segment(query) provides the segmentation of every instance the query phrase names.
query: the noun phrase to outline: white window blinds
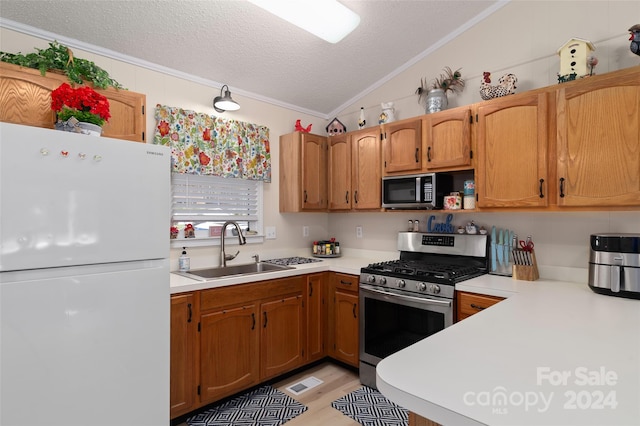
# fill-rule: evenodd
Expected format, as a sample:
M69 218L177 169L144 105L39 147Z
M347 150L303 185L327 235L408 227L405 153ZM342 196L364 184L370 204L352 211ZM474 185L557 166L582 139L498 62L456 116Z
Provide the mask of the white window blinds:
M194 222L211 221L222 222L228 220L251 222L261 221L262 211L262 182L243 179L230 179L213 176L181 174L174 174L172 176L172 221L177 222Z

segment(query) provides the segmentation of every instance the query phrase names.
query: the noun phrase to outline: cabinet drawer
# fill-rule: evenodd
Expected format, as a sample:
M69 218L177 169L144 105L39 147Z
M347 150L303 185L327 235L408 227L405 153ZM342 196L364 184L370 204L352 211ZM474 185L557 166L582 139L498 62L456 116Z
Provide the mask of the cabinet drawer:
M303 292L306 281L306 277L302 275L294 277L236 285L205 290L201 292L200 310L205 311L211 309L215 309L248 303L257 300L267 299L297 293Z
M359 276L337 273L332 273L332 284L334 288L358 293L359 280Z
M457 315L458 321L468 317L485 309L505 299L500 297L462 292L458 292L457 299Z

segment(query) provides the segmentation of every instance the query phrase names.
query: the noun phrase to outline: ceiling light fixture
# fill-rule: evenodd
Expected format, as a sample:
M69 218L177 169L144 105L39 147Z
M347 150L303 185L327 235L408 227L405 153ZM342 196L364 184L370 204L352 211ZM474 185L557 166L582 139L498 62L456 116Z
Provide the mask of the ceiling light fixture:
M240 105L231 98L231 94L227 85L226 84L221 87L220 96L215 97L213 101L213 106L215 110L220 113L227 111L234 111L239 109ZM224 90L224 95L222 94Z
M360 16L335 0L248 0L252 3L297 26L331 43L337 43L356 28L360 22Z

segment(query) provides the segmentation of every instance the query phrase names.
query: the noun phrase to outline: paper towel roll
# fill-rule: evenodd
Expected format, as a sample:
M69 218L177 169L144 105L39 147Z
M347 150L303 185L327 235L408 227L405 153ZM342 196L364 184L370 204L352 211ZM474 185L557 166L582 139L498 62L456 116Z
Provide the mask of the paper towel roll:
M471 196L464 196L463 202L464 208L465 209L475 209L475 196L473 195L469 195Z

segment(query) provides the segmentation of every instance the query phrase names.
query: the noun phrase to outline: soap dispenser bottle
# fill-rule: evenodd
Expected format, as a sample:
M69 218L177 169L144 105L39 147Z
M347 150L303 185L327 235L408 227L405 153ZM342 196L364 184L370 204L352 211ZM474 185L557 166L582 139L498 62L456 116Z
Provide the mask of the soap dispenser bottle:
M179 258L179 271L189 271L190 267L190 259L187 255L186 251L186 247L183 247L183 251L180 257Z

